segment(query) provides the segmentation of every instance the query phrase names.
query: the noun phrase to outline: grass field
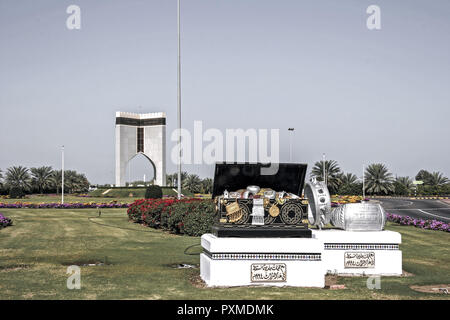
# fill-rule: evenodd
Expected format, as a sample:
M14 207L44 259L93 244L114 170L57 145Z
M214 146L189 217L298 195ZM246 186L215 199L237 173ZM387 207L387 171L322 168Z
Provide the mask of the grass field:
M90 193L89 192L89 197L84 197L72 195L64 195L64 203L80 203L91 202L102 203L114 201L125 203L130 203L135 201L135 200L144 198L146 190L145 188L131 188L121 189L111 189L107 194L102 194L108 189L98 189ZM27 195L26 198L20 199L0 199L0 202L7 203L23 202L40 203L57 203L61 202L61 195L44 195L34 194L32 195ZM168 187L163 187L163 195L167 196L176 197L177 193ZM186 196L192 196L192 193L182 190L182 194Z
M446 299L450 296L428 293L420 293L410 289L410 285L444 284L450 282L450 234L442 232L388 224L387 229L402 233L403 269L413 275L405 277L382 277L380 290L369 290L366 286L366 277L339 277L334 281L347 287L343 290L300 288L243 287L239 288L205 288L192 284L191 279L198 279L199 269L176 269L175 265L182 263L199 265L199 255L184 255L185 248L200 243L200 238L174 235L127 222L126 209L104 209L100 218L94 209L63 210L59 209L5 209L1 212L14 220L14 226L0 230L0 299ZM101 266L81 266L81 290L69 290L66 286L68 265L80 265L97 262L107 262ZM189 249L191 253L200 253L200 246Z
M138 199L144 198L135 196L131 197L117 197L113 198L105 197L83 197L71 195L64 195L64 203L83 203L88 202L103 203L107 203L113 201L124 203L131 203ZM0 202L5 203L27 202L34 203L61 203L61 195L30 195L25 198L21 199L0 199Z

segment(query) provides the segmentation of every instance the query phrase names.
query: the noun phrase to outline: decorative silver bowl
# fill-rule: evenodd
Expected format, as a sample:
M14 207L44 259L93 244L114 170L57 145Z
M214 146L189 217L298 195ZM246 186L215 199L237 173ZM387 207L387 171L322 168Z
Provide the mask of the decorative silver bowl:
M364 201L360 203L352 203L340 205L331 211L331 224L334 226L347 231L380 231L384 229L386 219L386 215L385 211L381 205L377 203L365 202Z

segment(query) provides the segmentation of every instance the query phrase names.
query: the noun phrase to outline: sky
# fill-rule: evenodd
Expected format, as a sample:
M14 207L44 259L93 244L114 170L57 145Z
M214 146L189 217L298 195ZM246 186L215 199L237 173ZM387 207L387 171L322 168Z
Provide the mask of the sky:
M191 131L195 120L202 120L204 128L280 129L280 161L289 162L289 128L294 126L293 161L312 165L326 154L326 158L337 160L343 171L361 175L362 164L383 162L395 176L414 176L421 169L441 172L450 177L450 2L446 0L369 0L182 0L182 126ZM167 113L167 173L176 172L176 165L170 161L170 150L176 145L169 138L177 123L177 35L176 0L0 0L0 170L16 165L31 167L48 165L61 169L61 145L65 146L65 168L85 173L92 184L115 183L115 111ZM131 162L131 180L153 175L151 165L141 156ZM81 8L81 30L70 30L66 27L67 7L73 4ZM381 30L369 30L366 25L368 5L379 5L381 12ZM206 177L213 177L213 165L185 165L182 169Z

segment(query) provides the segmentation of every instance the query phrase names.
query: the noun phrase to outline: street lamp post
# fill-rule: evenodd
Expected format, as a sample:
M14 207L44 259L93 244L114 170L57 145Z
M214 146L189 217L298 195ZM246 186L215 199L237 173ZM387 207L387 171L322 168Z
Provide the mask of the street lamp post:
M288 128L288 130L290 133L290 162L292 162L292 147L293 139L293 135L295 128Z

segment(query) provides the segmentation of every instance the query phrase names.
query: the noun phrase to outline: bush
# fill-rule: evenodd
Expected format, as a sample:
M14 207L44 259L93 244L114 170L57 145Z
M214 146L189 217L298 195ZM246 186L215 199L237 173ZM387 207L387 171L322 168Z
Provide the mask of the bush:
M161 199L163 195L163 193L161 187L157 185L154 185L150 186L146 189L145 198L146 199Z
M196 236L209 232L215 220L215 207L212 200L190 199L184 199L180 200L172 199L144 199L138 200L131 204L127 212L130 220L155 228L161 228L175 233Z
M0 212L0 229L5 228L5 227L10 226L12 225L12 221L11 219L4 216Z
M184 217L183 223L184 233L193 236L200 236L206 233L211 232L211 228L216 220L215 207L214 203L211 201L206 202L201 202L194 206L187 216Z
M23 198L25 195L24 191L19 187L11 187L9 191L9 196L12 200L13 199Z

